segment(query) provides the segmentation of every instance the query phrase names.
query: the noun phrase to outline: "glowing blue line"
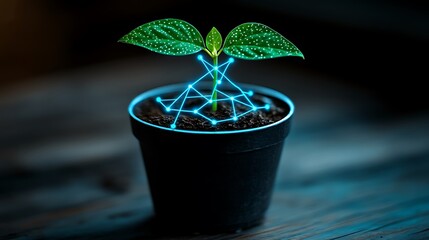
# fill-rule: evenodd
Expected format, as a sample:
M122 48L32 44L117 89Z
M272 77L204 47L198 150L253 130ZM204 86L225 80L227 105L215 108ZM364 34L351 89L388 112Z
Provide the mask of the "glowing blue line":
M234 100L231 100L231 105L232 103L234 117L238 117L236 115L236 111L235 107Z
M178 113L175 118L174 123L173 121L174 126L180 114L180 112L183 107L184 103L186 100L187 95L188 95L190 88L187 88L186 94L183 101L182 101L179 112Z
M210 74L213 79L214 77L212 73L214 70L213 66L204 60L203 63L204 66L208 72L207 74ZM207 67L208 64L211 68L211 69L210 71L209 67Z
M224 75L226 80L229 82L230 82L231 86L232 85L238 89L239 89L242 94L244 94L244 92L240 87L235 84L227 77L225 76L227 75Z
M202 114L198 112L195 114L198 115L201 117L205 118L206 117Z
M210 74L211 76L210 72L205 73L202 77L201 77L191 84L194 85L203 79L208 75Z
M255 106L248 96L254 95L252 90L245 92L226 75L228 69L233 60L229 59L229 60L215 67L204 59L199 54L198 58L202 63L207 72L205 73L195 81L188 85L187 89L180 93L179 97L172 99L163 99L159 96L156 97L156 101L161 103L162 107L164 107L167 112L177 112L173 123L169 126L174 130L176 127L176 123L181 113L192 113L202 117L214 125L218 123L229 121L237 121L238 118L258 109L264 109L268 110L270 107L268 103L263 106ZM232 109L233 109L231 117L222 119L209 118L199 111L211 103L216 102L224 102L227 101L231 101ZM211 86L212 90L210 94L204 93L199 91L197 85L199 82L211 76L212 81L214 76L214 71L218 72L220 77L214 85L212 83L208 86ZM199 98L204 99L202 105L197 108L191 109L184 109L186 99L197 99ZM234 96L233 92L226 92L219 90L223 79L226 79L231 86L235 88L235 90L238 94ZM235 104L241 104L246 107L251 108L248 111L238 114ZM171 108L180 100L182 100L179 108ZM218 97L215 101L213 98L216 93ZM193 92L189 91L193 88Z
M177 102L179 98L180 99L182 95L188 92L189 92L189 88L188 88L180 94L179 97L176 98L173 102L174 103L171 103L169 107L170 107L175 104L176 100Z
M204 107L209 104L208 100L207 102L203 104L200 108L197 109L198 111Z
M152 128L159 129L167 131L173 131L188 134L206 135L207 134L213 135L214 134L230 134L232 135L259 131L265 129L282 124L283 123L290 120L293 115L295 111L295 107L293 103L287 96L280 92L267 88L253 85L243 84L246 88L254 88L260 93L280 99L282 101L289 106L289 111L287 115L278 121L270 124L255 128L235 130L227 130L211 131L213 130L200 131L180 129L176 129L175 127L165 127L147 122L143 120L136 116L136 107L142 102L160 95L169 93L174 92L183 87L183 84L175 84L156 88L143 93L135 97L128 106L128 111L133 120L139 123ZM212 119L206 118L210 123L211 120Z
M224 95L228 98L232 97L231 96L219 90L218 91L218 92Z
M229 101L232 99L228 98L223 98L219 99L219 97L216 101L218 102L223 101Z
M219 81L223 81L221 80L224 78L225 72L226 72L228 68L231 63L229 61L226 63L228 63L223 72L222 74L221 72L221 79L220 77ZM223 66L222 64L221 66Z
M250 103L252 107L255 107L251 100L247 97L244 91L236 85L230 80L228 80L230 79L226 77L227 81L228 81L234 86L235 86L241 91L242 95L239 96L242 96ZM245 105L249 106L246 104L245 104Z
M165 108L167 108L165 104L161 101L162 102L158 102Z
M243 94L238 94L240 95L234 95L234 98L238 98L243 96Z
M205 60L203 60L203 64L204 63L213 69L214 67L214 66ZM228 65L232 63L228 61L226 62L219 65L218 64L218 68L220 68L227 64L228 64Z
M218 65L219 68L224 66L225 65L229 65L232 63L228 61L225 61L227 62L220 64L222 65Z
M209 99L205 97L206 96L201 93L196 89L195 90L194 88L195 92L208 101ZM194 96L197 97L199 96Z
M218 90L217 89L218 95L218 100L220 96L220 98L229 98L232 96L229 96ZM223 95L225 96L222 96Z
M202 114L198 114L207 120L211 122L212 119L209 118Z
M208 97L212 96L210 95L204 95L198 92L200 94L197 96L189 96L187 97L188 99L199 98L203 97L204 98L208 100L209 100ZM198 91L196 89L193 90Z
M202 63L206 65L206 64L211 66L209 62L208 62L204 59L203 58Z
M232 85L238 89L244 94L244 90L243 92L240 87L233 83L226 75L227 74L223 74L221 73L226 80L227 78L227 81L229 81L231 85Z
M228 61L222 64L217 66L217 71L222 75L220 79L219 78L220 82L223 78L224 74L226 71L226 70L231 63L231 62ZM202 62L204 66L208 72L208 73L205 75L210 74L212 78L214 77L212 73L215 70L213 65L204 60ZM220 71L220 68L224 66L224 65L228 64L225 68L223 72ZM210 69L211 67L211 71Z
M244 96L249 102L252 106L253 107L254 107L253 103L248 98L245 94L243 90L238 86L231 81L227 76L221 73L229 83L235 87L243 94L244 94Z
M217 67L217 72L220 73L221 73L221 78L218 79L219 82L221 82L223 78L222 76L225 74L226 69L224 69L223 73L220 69L222 68L220 67L224 65L222 65Z
M252 109L253 106L243 102L239 100L235 99L235 101L244 105L248 107L251 107Z
M225 75L225 71L226 72L228 67L230 64L231 63L227 62L228 63L224 70L222 71L224 72L220 71L220 67L221 67L227 63L225 63L223 64L218 67L218 71L221 75L220 79L217 80L221 82Z
M183 109L179 111L189 113L194 113L193 109L192 111L190 110L183 110Z
M246 112L240 114L236 117L238 118L247 114L253 111L253 109L252 109L250 110L249 110Z

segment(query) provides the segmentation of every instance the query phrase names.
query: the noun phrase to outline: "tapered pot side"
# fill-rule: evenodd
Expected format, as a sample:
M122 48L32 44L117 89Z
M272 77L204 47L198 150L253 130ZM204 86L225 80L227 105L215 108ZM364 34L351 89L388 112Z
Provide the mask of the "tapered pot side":
M136 97L129 105L129 112L133 134L139 141L147 175L153 203L157 220L170 227L175 227L182 230L196 232L207 232L230 231L247 228L262 222L265 213L269 206L277 170L283 147L283 143L289 132L294 109L292 101L282 93L263 87L253 85L241 84L244 88L252 89L256 93L284 103L289 111L287 115L279 121L262 127L242 130L224 131L192 131L167 128L151 124L136 117L136 108L142 101L165 94L182 90L184 84L176 84L150 90Z

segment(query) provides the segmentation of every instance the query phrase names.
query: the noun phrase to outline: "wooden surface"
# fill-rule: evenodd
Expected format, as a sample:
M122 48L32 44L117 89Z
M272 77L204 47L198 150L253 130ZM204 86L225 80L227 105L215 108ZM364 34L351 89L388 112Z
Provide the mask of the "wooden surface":
M145 174L137 142L131 133L126 109L129 101L141 91L167 83L180 82L190 77L195 77L201 66L192 58L161 58L162 62L155 60L135 60L115 62L67 73L36 79L30 84L1 90L0 103L0 239L339 239L429 239L429 115L423 112L402 116L386 110L375 96L314 74L262 63L240 62L231 69L230 76L237 81L257 83L280 90L292 98L297 108L292 131L285 144L271 205L262 225L242 232L211 235L176 235L161 226L155 226L152 220L153 212Z

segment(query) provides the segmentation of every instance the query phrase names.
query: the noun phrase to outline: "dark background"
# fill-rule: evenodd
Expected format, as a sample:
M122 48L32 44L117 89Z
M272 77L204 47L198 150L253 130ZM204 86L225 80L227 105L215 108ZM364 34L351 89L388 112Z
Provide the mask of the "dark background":
M371 94L382 102L388 112L414 113L427 110L426 89L422 86L427 78L427 61L429 36L427 10L423 1L367 0L359 1L343 0L317 1L313 0L299 1L254 0L250 1L239 1L235 0L210 2L192 1L150 1L128 0L119 1L105 0L87 1L83 0L65 1L43 0L0 1L0 79L3 91L7 91L10 86L22 85L35 80L37 77L80 68L104 62L132 57L144 57L155 54L146 50L115 42L122 36L137 26L152 20L169 17L184 19L196 26L204 36L215 25L224 36L234 27L241 23L252 21L264 23L280 32L297 45L305 55L305 61L295 58L285 58L265 61L260 64L286 64L295 68L327 76L333 81L344 83Z
M181 18L194 25L205 36L214 25L224 37L232 29L243 22L259 22L268 25L288 38L305 54L305 60L293 57L256 61L237 60L227 71L234 81L258 84L281 91L291 98L296 106L291 131L285 143L270 207L264 225L238 233L201 237L205 239L246 239L288 239L292 238L335 239L343 237L358 239L392 238L401 239L428 239L429 221L429 110L426 85L428 68L429 12L422 1L374 0L281 1L269 0L192 1L94 0L0 0L0 239L80 239L162 239L169 237L168 232L154 233L150 221L153 211L146 175L138 143L131 133L127 108L130 101L138 94L153 87L198 77L203 69L194 56L173 57L159 54L132 45L117 43L118 39L139 25L161 18ZM194 234L180 239L198 239Z

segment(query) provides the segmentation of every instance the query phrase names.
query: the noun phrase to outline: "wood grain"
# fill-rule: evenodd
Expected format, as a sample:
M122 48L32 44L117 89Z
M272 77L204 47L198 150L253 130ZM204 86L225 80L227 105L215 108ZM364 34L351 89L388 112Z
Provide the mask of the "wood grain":
M265 73L265 85L283 91L294 100L297 110L292 131L285 144L271 205L262 225L241 232L206 235L196 233L187 235L173 233L153 222L153 212L145 174L137 142L131 134L126 109L129 101L141 91L195 75L194 59L179 61L162 59L162 63L136 60L125 62L116 62L78 71L35 79L32 84L2 91L0 102L0 231L0 239L429 239L429 233L429 122L429 114L398 116L385 111L373 96L312 74L266 65L232 73L247 80ZM174 77L164 70L164 65L173 66ZM157 81L144 81L155 77Z

